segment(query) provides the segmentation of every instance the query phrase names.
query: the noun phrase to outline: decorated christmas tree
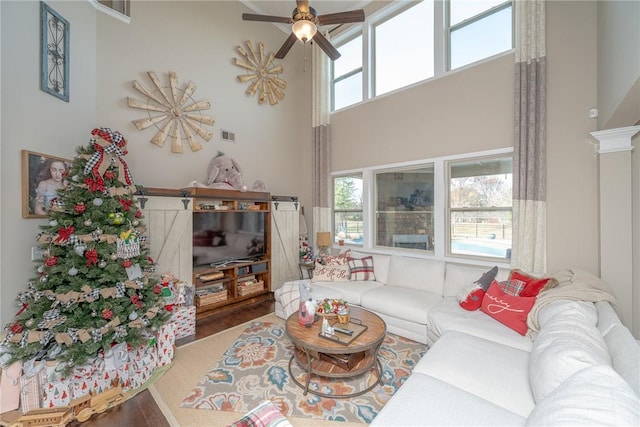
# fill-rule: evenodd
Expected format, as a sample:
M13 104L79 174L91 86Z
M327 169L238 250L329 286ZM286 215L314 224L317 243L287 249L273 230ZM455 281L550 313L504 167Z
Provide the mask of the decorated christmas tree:
M84 363L102 351L106 351L114 345L125 342L133 346L145 343L155 336L154 331L167 320L169 314L164 308L161 283L154 273L153 261L147 256L142 215L133 197L135 190L132 177L124 158L127 153L125 140L119 132L113 132L107 128L93 129L89 146L80 146L68 174L70 184L58 191L58 196L52 200L48 212L48 223L42 226L37 240L43 254L42 260L37 261L36 274L28 283L27 289L18 296L20 308L13 321L6 325L0 339L0 349L5 363L21 360L58 360L62 371Z

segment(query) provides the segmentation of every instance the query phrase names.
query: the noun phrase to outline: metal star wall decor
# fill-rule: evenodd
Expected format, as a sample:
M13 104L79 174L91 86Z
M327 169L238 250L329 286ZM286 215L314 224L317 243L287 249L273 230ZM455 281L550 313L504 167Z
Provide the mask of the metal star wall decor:
M210 109L211 103L206 100L195 102L192 96L196 89L196 84L190 81L182 88L178 87L178 79L175 72L169 72L169 86L163 86L155 72L149 71L148 75L156 88L150 90L135 80L133 86L136 90L147 97L146 101L128 97L127 101L129 107L146 110L149 117L132 121L139 131L154 126L159 130L149 142L162 147L169 136L172 140L170 149L174 153L183 153L182 139L186 139L192 151L198 151L203 147L196 139L196 135L207 141L211 140L213 133L205 129L201 125L213 125L215 121L212 116L204 115L200 112ZM152 112L161 113L152 116Z
M283 66L272 64L276 55L272 52L265 56L264 47L262 42L258 42L258 51L256 52L251 41L245 41L246 49L238 45L236 49L242 58L234 58L236 65L246 70L247 74L236 76L241 83L251 82L245 93L253 97L258 92L258 103L262 105L267 99L270 105L275 105L285 97L284 89L286 88L286 82L277 76L283 72Z

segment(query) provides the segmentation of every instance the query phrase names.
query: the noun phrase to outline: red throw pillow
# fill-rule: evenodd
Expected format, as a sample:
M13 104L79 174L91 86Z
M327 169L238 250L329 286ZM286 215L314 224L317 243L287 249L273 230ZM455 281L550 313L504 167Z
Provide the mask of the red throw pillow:
M520 270L516 269L510 271L509 280L519 280L525 282L525 286L518 296L523 297L535 297L544 289L550 288L556 285L557 281L551 278L540 278L528 275Z
M464 309L470 311L474 311L479 309L482 303L484 295L485 295L485 291L482 287L478 285L469 292L464 299L459 302L459 305Z
M522 335L526 334L528 327L526 322L528 314L534 305L536 298L532 297L513 296L506 293L500 288L500 285L494 282L490 286L484 296L481 306L481 310L496 320L502 323Z

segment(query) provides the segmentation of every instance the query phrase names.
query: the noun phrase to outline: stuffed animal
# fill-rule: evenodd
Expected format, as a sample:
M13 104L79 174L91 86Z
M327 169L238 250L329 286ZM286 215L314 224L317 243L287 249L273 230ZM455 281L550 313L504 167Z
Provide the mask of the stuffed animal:
M242 173L236 161L232 158L221 153L219 153L209 161L206 185L193 180L190 186L217 189L227 189L232 190L247 191L247 186L243 183ZM252 191L267 191L266 185L262 181L258 180L254 184Z

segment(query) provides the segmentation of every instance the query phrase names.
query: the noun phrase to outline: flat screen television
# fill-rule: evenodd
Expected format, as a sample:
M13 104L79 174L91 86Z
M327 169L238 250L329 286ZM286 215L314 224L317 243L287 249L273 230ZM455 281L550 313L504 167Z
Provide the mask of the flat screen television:
M193 213L193 266L218 266L235 261L240 261L258 259L266 254L265 212L247 211L240 212L236 211L208 211Z

